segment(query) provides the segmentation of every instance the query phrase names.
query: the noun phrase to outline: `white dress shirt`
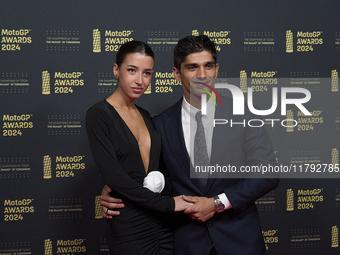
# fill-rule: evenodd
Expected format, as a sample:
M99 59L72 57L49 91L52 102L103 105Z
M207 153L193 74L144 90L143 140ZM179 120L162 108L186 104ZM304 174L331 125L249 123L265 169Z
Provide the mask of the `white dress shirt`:
M195 115L199 110L187 102L184 96L183 97L181 112L181 116L183 133L186 147L192 165L194 165L194 139L197 127L197 122L195 118ZM204 128L206 140L208 156L211 158L212 145L213 127L213 123L215 115L215 105L213 100L210 97L207 103L207 114L202 116L202 121ZM225 193L218 194L218 196L221 201L224 205L226 210L232 208L231 204Z

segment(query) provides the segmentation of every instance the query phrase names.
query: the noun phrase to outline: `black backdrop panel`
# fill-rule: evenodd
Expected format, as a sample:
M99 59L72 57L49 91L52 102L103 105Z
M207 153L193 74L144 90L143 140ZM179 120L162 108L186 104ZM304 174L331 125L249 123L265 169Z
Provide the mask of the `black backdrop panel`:
M280 114L280 106L268 119L294 119L298 124L292 128L283 127L278 121L273 126L266 122L266 128L272 140L278 163L283 166L293 165L299 169L300 165L336 167L339 163L340 135L340 110L338 81L340 46L340 30L339 3L335 1L213 1L95 1L12 1L2 0L0 12L1 49L0 54L0 114L1 118L0 159L0 254L108 254L105 236L105 222L100 215L99 196L104 183L97 170L88 147L84 124L85 113L89 107L113 93L116 85L112 70L116 52L123 42L134 39L148 42L156 54L155 73L150 88L136 103L156 115L177 101L182 95L182 87L172 76L172 50L179 39L187 35L206 34L216 42L220 67L218 83L232 82L243 90L252 86L255 103L264 109L270 107L272 87L303 87L310 91L312 96L306 106L314 115L306 118L295 106L289 106L284 116ZM256 202L260 213L263 234L268 254L339 254L340 183L336 174L331 180L315 174L306 178L282 179L279 187Z

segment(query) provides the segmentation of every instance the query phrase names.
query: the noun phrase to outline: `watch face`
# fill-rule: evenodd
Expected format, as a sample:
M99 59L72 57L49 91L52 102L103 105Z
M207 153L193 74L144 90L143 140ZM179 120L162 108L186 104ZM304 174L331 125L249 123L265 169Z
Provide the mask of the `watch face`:
M225 207L224 206L221 202L219 205L218 203L215 207L216 212L218 213L223 212Z

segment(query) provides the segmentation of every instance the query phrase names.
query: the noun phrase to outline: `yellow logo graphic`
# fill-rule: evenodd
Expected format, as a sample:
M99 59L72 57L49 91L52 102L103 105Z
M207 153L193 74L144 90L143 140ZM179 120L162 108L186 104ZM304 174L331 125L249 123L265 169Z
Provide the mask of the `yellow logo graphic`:
M52 255L52 241L50 239L46 239L45 241L44 248L45 252L44 255Z
M247 74L245 70L241 70L243 71L240 71L240 88L243 93L246 93L247 91Z
M286 132L292 132L294 131L293 126L294 126L293 119L294 118L292 110L287 110L286 115L287 123L287 127Z
M145 94L151 94L151 83L150 83L147 89L144 93Z
M100 44L101 37L99 29L94 29L93 32L93 51L94 53L98 53L101 52L101 42Z
M52 178L51 163L51 157L49 155L45 155L43 161L43 178L46 179L50 179Z
M103 218L102 213L102 211L100 203L100 196L96 196L95 199L95 219L101 219Z
M293 211L294 209L294 193L292 189L288 189L287 192L287 206L286 210L289 211Z
M337 169L339 166L339 150L338 152L337 148L333 148L332 151L332 161L333 169Z
M334 248L338 247L339 246L338 231L339 231L337 226L332 226L331 241L331 247Z
M198 30L192 30L192 36L199 36L199 34Z
M50 94L50 73L49 75L48 71L43 71L42 74L42 94L46 95L49 94Z
M286 52L288 53L292 53L293 51L293 34L291 30L287 30L286 33Z
M337 70L332 70L331 77L331 92L338 92L338 74Z

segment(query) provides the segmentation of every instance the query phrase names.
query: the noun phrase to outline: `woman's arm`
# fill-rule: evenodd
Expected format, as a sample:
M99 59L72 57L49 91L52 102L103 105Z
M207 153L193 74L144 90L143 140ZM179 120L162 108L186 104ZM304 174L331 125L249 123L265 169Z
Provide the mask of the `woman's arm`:
M120 215L120 211L114 209L117 209L124 208L124 204L122 200L117 198L111 197L109 193L113 192L112 191L110 187L106 185L105 185L103 189L102 190L100 198L101 198L100 205L101 203L103 217L107 219L112 219L113 217L111 216L116 216ZM188 208L193 205L193 203L189 203L184 200L182 195L174 197L175 203L175 212L184 211Z
M152 192L133 179L123 171L121 166L118 161L110 136L110 123L108 123L108 114L101 107L93 107L88 110L86 117L86 128L91 150L99 170L107 185L115 192L121 195L126 199L144 207L154 210L165 212L175 212L175 200L171 197L162 196L161 194ZM176 210L184 209L185 205L180 199L177 199L178 204Z

